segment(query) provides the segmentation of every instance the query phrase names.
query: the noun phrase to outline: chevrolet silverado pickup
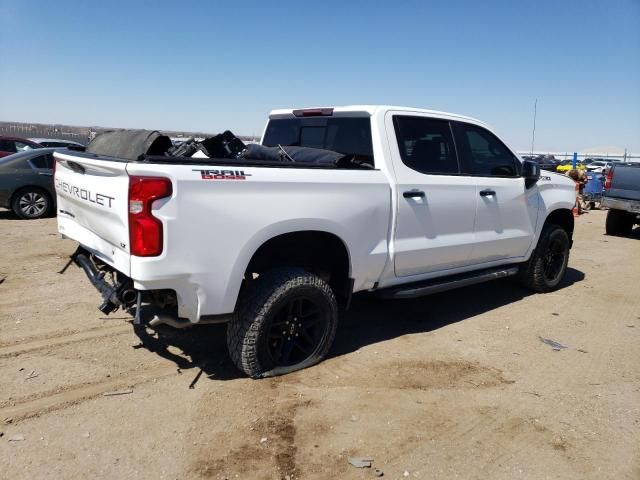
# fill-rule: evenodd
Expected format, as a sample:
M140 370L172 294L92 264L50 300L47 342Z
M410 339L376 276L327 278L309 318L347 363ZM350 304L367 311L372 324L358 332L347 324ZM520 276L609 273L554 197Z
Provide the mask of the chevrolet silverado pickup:
M609 208L605 227L607 235L630 235L635 224L640 224L640 163L614 163L607 173L601 206Z
M55 180L59 234L81 244L72 258L101 293L103 313L123 307L136 313L136 321L152 327L161 324L181 327L220 322L227 322L227 345L234 365L251 377L275 376L316 364L328 354L337 329L339 304L346 308L355 292L371 292L388 299L410 298L512 275L536 293L557 289L565 273L572 243L575 188L571 179L547 171L542 176L537 162L523 161L484 123L461 115L388 105L272 110L259 145L249 145L242 153L224 158L171 156L150 132L136 131L120 134L117 147L129 153L116 156L106 136L103 151L89 145L86 152L56 152ZM150 148L142 154L129 147L127 137ZM157 313L148 319L139 317L147 306Z

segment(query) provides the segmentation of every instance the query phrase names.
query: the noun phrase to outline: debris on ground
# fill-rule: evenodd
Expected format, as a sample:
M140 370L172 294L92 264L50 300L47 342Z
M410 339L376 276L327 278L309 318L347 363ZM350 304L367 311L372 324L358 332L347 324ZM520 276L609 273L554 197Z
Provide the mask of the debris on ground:
M588 353L588 351L584 349L577 349L578 352L584 353Z
M568 348L569 347L553 340L539 336L538 335L539 340L543 343L552 347L552 350L557 351Z
M90 432L84 432L81 436L84 438L90 438Z
M384 472L380 469L376 468L374 471L374 474L376 477L380 477L384 476Z
M190 389L194 389L196 384L200 378L203 373L203 370L202 367L190 384L188 388Z
M40 375L34 370L32 370L30 374L26 377L25 376L25 380L27 380L38 377Z
M20 434L16 434L14 435L7 440L10 442L17 442L24 441L25 439L24 435Z
M348 460L349 463L356 468L370 468L372 464L373 460L373 459L366 457L349 457Z
M125 390L123 390L111 391L103 393L103 396L111 396L124 395L133 393L133 390L129 389Z
M267 442L268 438L267 440L267 437L264 437L260 439L260 443L264 443Z
M403 474L404 477L409 477L410 473L409 475L409 471L405 470Z

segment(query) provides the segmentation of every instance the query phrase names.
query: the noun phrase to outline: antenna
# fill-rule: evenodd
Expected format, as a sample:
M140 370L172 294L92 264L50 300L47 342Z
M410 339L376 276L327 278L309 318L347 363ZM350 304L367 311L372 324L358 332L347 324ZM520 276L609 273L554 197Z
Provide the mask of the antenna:
M534 106L533 127L532 135L531 154L533 155L534 150L535 138L536 119L537 113L537 97L535 100Z

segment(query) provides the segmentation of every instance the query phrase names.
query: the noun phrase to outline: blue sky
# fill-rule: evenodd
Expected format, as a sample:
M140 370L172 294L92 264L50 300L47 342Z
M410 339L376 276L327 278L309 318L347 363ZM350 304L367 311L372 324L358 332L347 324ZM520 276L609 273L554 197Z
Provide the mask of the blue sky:
M488 122L516 149L530 149L533 103L538 98L536 149L569 150L612 145L640 152L640 0L574 1L324 1L134 1L0 0L0 120L164 129L215 131L229 128L239 134L260 134L268 112L274 108L365 103L406 105L467 114Z

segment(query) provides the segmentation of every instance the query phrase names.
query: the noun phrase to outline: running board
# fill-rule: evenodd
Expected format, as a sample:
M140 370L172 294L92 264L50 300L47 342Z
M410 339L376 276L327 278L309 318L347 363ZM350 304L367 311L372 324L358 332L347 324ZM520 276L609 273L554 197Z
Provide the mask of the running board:
M407 284L378 291L377 295L382 298L391 299L407 299L419 297L475 284L512 276L518 273L519 268L516 266L511 267L487 269L435 279Z

